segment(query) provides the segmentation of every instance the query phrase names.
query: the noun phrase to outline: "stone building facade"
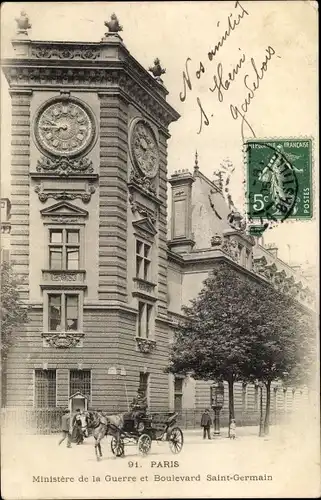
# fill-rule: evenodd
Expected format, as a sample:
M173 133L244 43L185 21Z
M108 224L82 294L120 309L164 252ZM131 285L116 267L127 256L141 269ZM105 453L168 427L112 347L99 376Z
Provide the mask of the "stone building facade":
M235 211L232 218L220 186L204 176L196 164L193 173L185 171L171 175L171 222L169 240L167 236L167 145L169 124L180 116L166 101L167 91L161 79L162 70L158 60L151 72L146 71L130 54L119 35L119 25L115 20L109 23L109 31L99 43L47 42L29 40L27 25L21 17L16 38L12 41L14 56L3 61L3 70L9 84L12 107L11 214L11 256L16 272L25 278L20 297L30 306L30 321L22 330L8 357L6 404L10 407L63 407L73 393L79 391L87 397L89 406L93 408L125 410L139 387L144 388L152 410L199 410L209 405L209 388L207 383L171 377L164 372L176 322L181 316L181 307L198 293L215 259L223 259L247 273L254 273L259 279L273 281L275 286L289 287L307 307L312 306L313 295L306 279L277 258L276 249L267 249L245 233L240 216ZM236 394L236 407L257 408L257 389L240 387Z
M290 266L278 257L278 248L274 245L265 245L262 238L254 238L246 233L242 216L230 206L223 193L222 179L212 181L202 174L196 154L195 166L192 172L185 170L176 172L168 179L171 186L171 220L168 245L168 272L169 294L168 314L174 326L181 318L181 308L200 293L204 281L217 261L226 261L238 272L259 281L267 281L284 293L290 293L302 307L312 310L316 307L311 269L301 271L301 266ZM172 379L173 397L172 403L177 410L185 410L188 416L188 410L193 409L198 416L210 403L210 388L211 382L197 381L190 378ZM236 383L234 404L237 420L243 423L257 422L259 410L259 385ZM273 418L298 406L307 396L306 388L289 388L273 383L271 406ZM225 395L223 411L223 418L228 416L228 391L225 383ZM265 390L262 396L265 402Z
M0 202L1 204L1 219L0 217L1 225L1 262L10 262L10 241L11 225L10 218L11 206L9 198L1 198Z

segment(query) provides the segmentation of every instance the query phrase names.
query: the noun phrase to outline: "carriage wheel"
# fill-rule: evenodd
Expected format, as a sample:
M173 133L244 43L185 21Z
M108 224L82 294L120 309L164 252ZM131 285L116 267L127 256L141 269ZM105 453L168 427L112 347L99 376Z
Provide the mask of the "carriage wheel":
M117 457L120 457L124 455L124 443L122 439L121 438L117 439L114 437L112 437L111 442L111 450L113 454Z
M168 440L169 442L170 451L171 449L172 453L177 454L182 450L184 440L183 435L183 433L180 428L176 427L171 430Z
M151 448L152 439L151 438L148 434L143 434L139 437L138 442L138 448L139 452L143 455L147 455Z

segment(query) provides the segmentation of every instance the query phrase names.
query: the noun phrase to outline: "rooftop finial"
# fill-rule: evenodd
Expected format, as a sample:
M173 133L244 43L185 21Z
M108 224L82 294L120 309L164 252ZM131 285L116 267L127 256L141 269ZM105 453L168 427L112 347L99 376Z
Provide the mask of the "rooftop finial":
M198 161L198 153L196 148L195 155L195 160L194 171L197 170L199 170Z
M104 35L107 36L110 34L116 34L121 31L123 30L123 28L119 23L119 21L115 13L114 12L111 16L110 21L106 22L105 20L104 25L108 28L109 32Z
M28 31L31 27L31 25L29 21L29 19L25 11L22 10L20 14L20 17L16 17L15 20L17 24L17 35L28 35Z
M153 67L149 67L148 71L152 73L156 80L160 81L161 83L161 75L166 73L166 69L162 68L159 58L155 58Z

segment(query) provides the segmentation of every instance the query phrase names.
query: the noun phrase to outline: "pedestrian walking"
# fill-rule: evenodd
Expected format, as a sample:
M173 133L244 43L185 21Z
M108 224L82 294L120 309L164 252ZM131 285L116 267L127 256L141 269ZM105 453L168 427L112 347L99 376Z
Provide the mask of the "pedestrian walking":
M71 446L70 424L70 413L69 408L65 408L64 413L61 420L61 424L62 438L59 442L58 445L60 445L66 438L67 440L67 448L70 448Z
M77 445L82 444L84 440L82 429L82 422L80 409L77 409L72 421L73 433L75 436L75 440Z
M229 438L231 439L235 439L236 437L236 424L235 419L231 419L229 431Z
M207 435L208 439L211 439L210 433L210 429L212 424L212 420L210 416L209 409L205 409L204 413L202 414L201 421L201 427L203 427L203 439L207 439L206 438Z

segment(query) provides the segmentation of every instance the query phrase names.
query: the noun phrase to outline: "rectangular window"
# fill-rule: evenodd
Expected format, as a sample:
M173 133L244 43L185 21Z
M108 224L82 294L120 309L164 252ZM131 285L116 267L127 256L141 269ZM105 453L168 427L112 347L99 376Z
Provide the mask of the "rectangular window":
M63 293L59 294L53 293L55 294L48 294L48 325L49 331L79 331L79 319L80 315L79 298L79 294L71 294Z
M143 393L145 397L148 397L149 381L149 373L140 372L139 381L139 391L140 389Z
M138 302L138 328L137 335L140 337L149 337L152 332L152 320L153 306L150 304L142 302Z
M35 406L39 408L56 407L56 370L51 369L47 370L37 369L35 371Z
M49 312L48 316L49 322L49 331L59 331L61 328L61 302L62 296L59 294L52 294L48 296L49 308Z
M254 387L254 409L257 410L259 409L259 387L260 386L256 385Z
M136 240L136 278L138 278L146 280L150 280L150 271L151 261L150 256L151 246L139 240Z
M174 410L181 413L182 409L183 389L183 379L181 378L175 377L174 384Z
M1 262L9 262L10 260L10 251L7 249L1 249Z
M146 337L149 337L151 328L151 323L152 309L152 305L148 304L146 304Z
M73 395L78 391L90 399L91 393L91 370L70 370L69 387L69 396Z
M247 385L248 384L244 383L242 385L242 411L245 411L247 408Z
M49 229L49 268L53 270L78 270L80 266L80 233L78 229Z
M143 336L143 320L145 308L145 304L141 302L139 302L138 305L138 336L141 337Z

